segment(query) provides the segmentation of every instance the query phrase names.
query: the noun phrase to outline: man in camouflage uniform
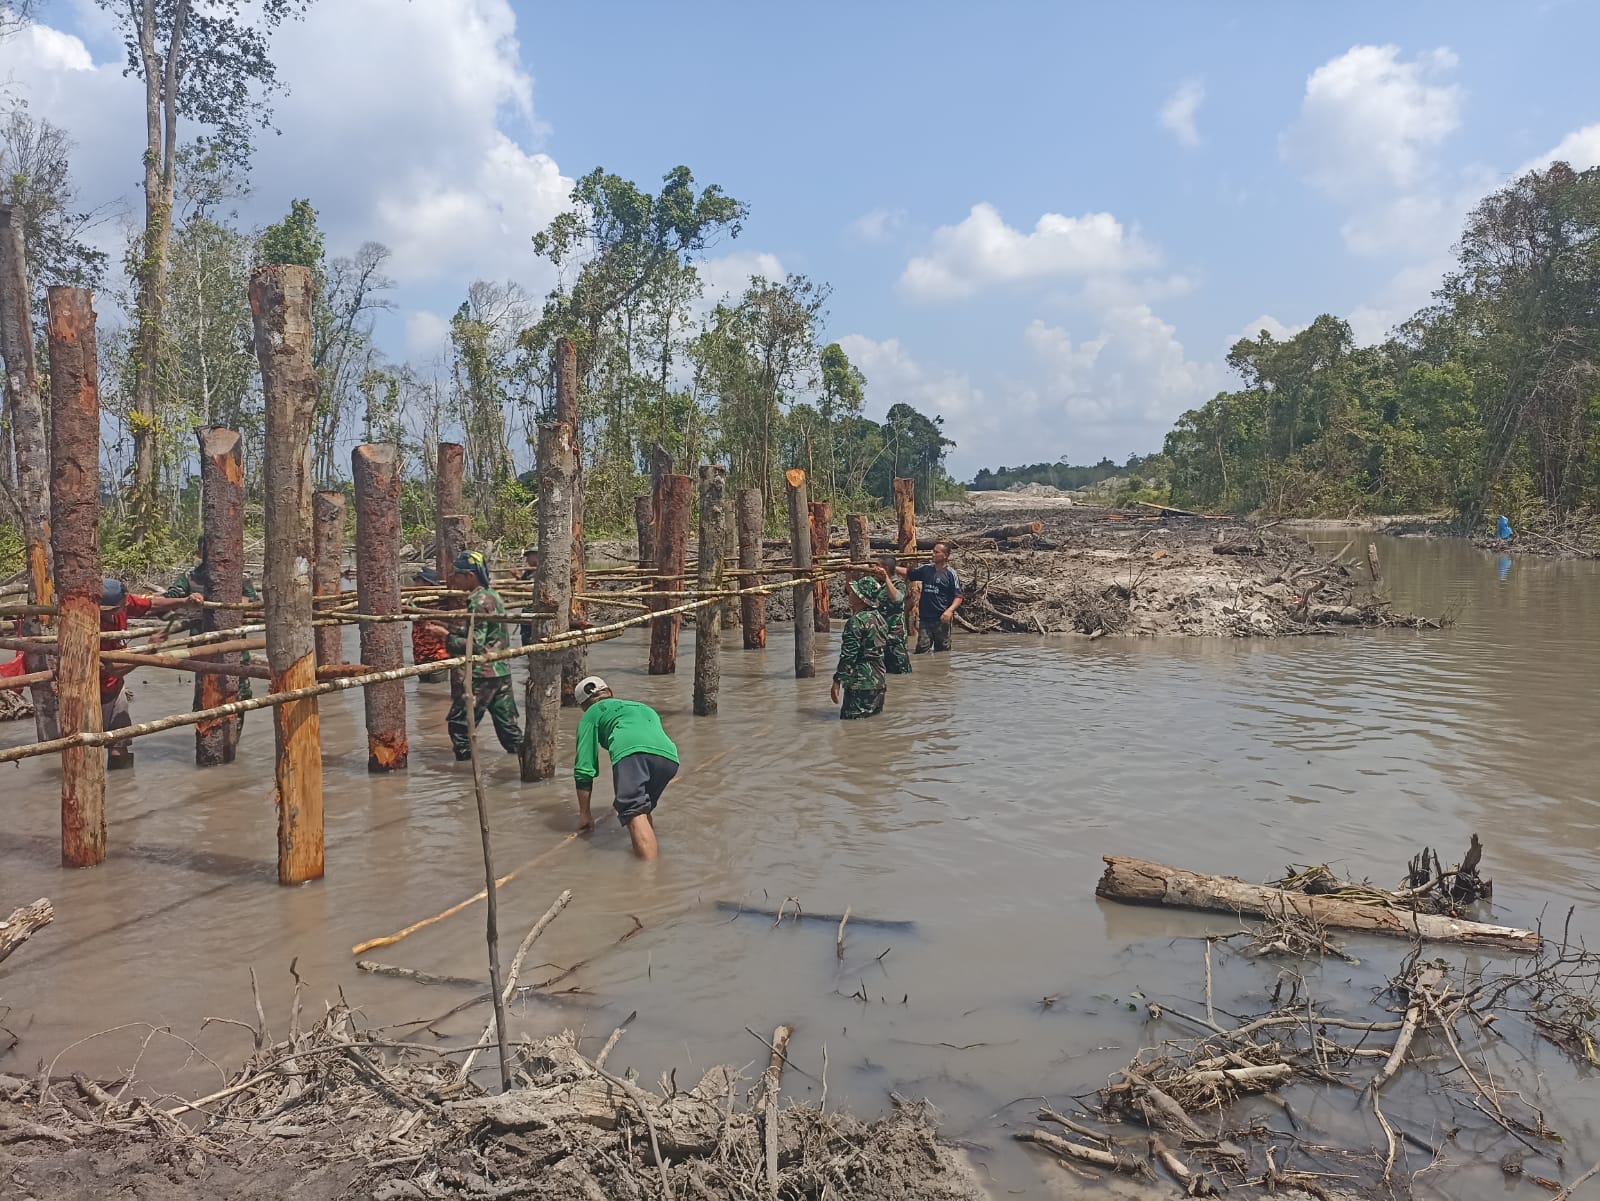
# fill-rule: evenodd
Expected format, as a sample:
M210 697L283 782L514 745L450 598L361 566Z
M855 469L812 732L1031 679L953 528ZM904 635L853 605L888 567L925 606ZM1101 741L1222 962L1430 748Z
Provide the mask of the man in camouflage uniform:
M197 542L197 561L189 570L176 576L164 595L168 598L186 598L196 593L212 599L209 571L206 566L207 539L203 534ZM239 677L237 681L237 700L247 700L253 697L252 681L247 677ZM243 596L246 601L259 602L260 595L247 575L243 582ZM204 630L202 617L198 613L188 627L191 635L201 634ZM197 676L194 682L194 708L201 709L201 679ZM252 661L250 651L243 651L240 656L240 664L247 664ZM236 718L242 726L245 715L240 713Z
M458 761L471 758L469 735L486 711L490 714L498 738L506 753L519 753L523 738L518 708L513 696L508 660L484 662L475 657L510 647L510 625L503 599L489 584L489 569L482 553L467 550L455 559L449 582L452 589L469 592L465 611L475 615L472 632L473 677L470 690L474 704L469 726L467 685L452 678L452 704L447 717L447 729ZM446 646L453 658L468 654L466 618L452 616Z
M872 716L882 711L886 687L884 657L889 635L887 625L880 609L884 585L870 577L861 577L848 585L852 613L843 631L840 655L830 694L834 703L841 703L840 719L847 720Z
M884 656L886 673L891 674L912 674L912 661L907 647L904 596L895 588L892 570L895 561L890 557L885 564L880 564L876 570L883 587L878 609L884 618L888 633Z

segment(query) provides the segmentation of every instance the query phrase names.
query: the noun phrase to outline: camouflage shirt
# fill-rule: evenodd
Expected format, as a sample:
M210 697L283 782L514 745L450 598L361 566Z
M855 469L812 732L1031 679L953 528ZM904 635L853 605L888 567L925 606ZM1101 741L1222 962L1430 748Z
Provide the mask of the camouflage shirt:
M904 641L906 637L905 612L905 600L903 592L899 599L890 600L886 589L877 610L884 618L889 639Z
M889 630L882 613L876 609L864 609L852 615L844 628L838 665L833 677L834 682L851 691L874 692L886 688L885 651L889 636Z
M478 616L474 624L472 653L475 657L510 647L510 622L491 618L504 618L507 611L502 598L492 587L479 587L467 599L466 610ZM446 641L447 648L453 657L467 655L467 621L461 617L454 617ZM509 676L510 668L507 659L490 662L474 661L473 672L475 682L490 681Z
M197 592L210 599L209 575L203 563L198 563L176 577L163 595L168 598L184 598ZM248 601L260 601L260 595L247 576L243 582L243 598ZM202 633L202 620L198 615L191 623L191 633Z

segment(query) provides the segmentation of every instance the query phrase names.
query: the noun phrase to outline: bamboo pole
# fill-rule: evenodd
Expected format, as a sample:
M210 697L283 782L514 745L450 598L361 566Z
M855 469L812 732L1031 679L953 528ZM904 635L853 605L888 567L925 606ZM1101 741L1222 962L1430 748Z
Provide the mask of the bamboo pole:
M831 503L824 501L814 501L809 503L809 527L811 551L813 562L826 560L828 555L831 519ZM829 590L826 576L819 576L815 583L813 610L814 632L827 633L831 628L829 608Z
M399 578L401 469L398 448L393 442L359 445L352 452L352 472L356 504L356 573L359 610L363 615L392 616L400 614L401 598ZM368 771L375 774L406 769L408 762L405 686L400 680L370 686L364 690L364 712L369 752ZM359 624L361 662L371 670L390 670L404 665L405 630L397 622Z
M47 294L51 395L51 536L60 613L56 686L61 737L68 741L102 730L100 694L100 601L101 589L99 469L100 416L95 316L88 290L53 286ZM63 749L61 796L62 866L95 866L105 859L105 757L78 742Z
M313 497L314 598L339 598L342 592L343 542L346 513L346 497L340 490L317 491ZM328 665L342 662L342 630L337 626L324 626L317 629L315 636L315 650L318 665Z
M5 415L9 422L15 453L15 491L26 546L27 594L31 604L48 607L54 600L50 539L50 471L49 446L42 397L39 387L31 313L32 291L28 278L22 221L9 205L0 205L0 355L5 365ZM37 738L45 740L59 735L56 690L41 681L31 688ZM41 634L49 623L32 614L22 625L23 634ZM45 663L31 656L24 663L29 675L44 671Z
M655 590L658 594L682 587L686 558L692 482L687 475L669 474L663 476L660 490L661 516L656 532L657 565L663 571ZM648 675L675 674L681 616L675 615L660 618L652 627L649 652Z
M229 605L243 601L244 569L244 491L240 433L213 426L198 432L202 487L202 523L205 538L203 594L208 601ZM237 716L195 726L195 765L216 766L234 762L242 722ZM195 709L207 709L236 700L239 690L238 675L197 673L194 686ZM243 624L242 611L233 608L207 607L201 613L202 632L230 635ZM239 665L239 653L225 643L209 652L225 654L227 665Z
M573 476L571 486L571 556L567 596L570 609L568 627L574 622L582 622L586 616L582 597L587 588L584 525L585 509L583 475L580 402L576 347L570 338L559 338L556 343L557 367L556 420L564 427L573 461ZM561 705L569 707L575 705L575 689L577 682L587 674L587 652L579 645L564 662L561 673Z
M917 541L915 511L915 481L910 478L896 477L892 483L894 505L897 523L898 550L903 556L917 552ZM905 590L904 604L907 633L916 634L919 628L918 618L921 584L913 582Z
M866 517L862 514L848 514L846 519L848 532L849 560L851 564L866 564L870 550Z
M758 583L756 574L762 565L765 510L762 490L758 488L745 488L738 493L736 505L736 521L739 546L740 588L749 589ZM743 634L744 649L764 649L766 641L765 602L764 597L747 593L740 600Z
M707 553L707 548L721 548L726 541L725 469L716 465L704 465L699 468L699 500L700 508L698 538L701 551L698 567L697 585L702 594L719 592L722 587L722 560L717 553ZM718 708L720 678L721 606L706 606L696 610L693 711L696 716L714 716Z
M806 615L811 611L814 586L810 578L812 549L806 475L803 469L791 468L785 474L789 512L792 560L796 574L800 579L793 596L795 643L795 678L815 678L815 627Z
M315 659L312 618L311 421L318 394L318 379L311 360L312 316L312 280L309 270L296 264L259 267L251 277L249 293L265 400L265 601L271 692L284 694L315 684ZM278 814L278 878L285 885L322 878L324 868L323 793L319 711L315 694L281 704L274 711Z
M536 449L539 490L537 509L540 556L534 579L534 603L548 613L532 622L537 641L570 631L573 542L571 536L577 467L570 431L563 422L539 424ZM564 668L573 654L530 657L524 700L524 738L519 758L520 778L526 782L552 778L556 772L556 754Z

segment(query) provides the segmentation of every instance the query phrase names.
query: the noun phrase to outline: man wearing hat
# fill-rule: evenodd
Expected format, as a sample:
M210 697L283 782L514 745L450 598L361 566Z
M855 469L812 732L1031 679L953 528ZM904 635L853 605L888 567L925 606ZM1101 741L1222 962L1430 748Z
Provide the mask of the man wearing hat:
M176 576L163 596L170 599L182 599L194 594L209 595L211 587L210 573L207 564L207 537L202 534L197 541L197 559L194 566ZM247 700L253 697L252 682L247 676L237 680L237 700ZM247 576L243 578L242 595L245 601L260 602L260 596L251 579ZM200 710L202 694L201 679L197 676L194 682L194 708ZM194 636L203 633L203 624L197 612L189 627L189 633ZM239 662L246 665L252 662L251 653L247 650L240 654ZM234 719L242 724L245 715L241 714Z
M198 592L178 597L160 597L130 594L122 581L108 577L102 580L100 627L101 632L126 631L130 617L156 615L187 608L199 609L205 599ZM100 693L102 712L102 729L106 731L125 728L132 724L127 695L124 685L126 676L134 670L133 666L106 663L102 659ZM126 742L109 744L107 767L112 770L131 767L135 758L131 746ZM118 650L127 646L124 640L102 640L102 650Z
M841 650L830 693L832 702L841 704L840 720L869 717L882 711L886 689L885 652L889 636L888 627L880 610L884 589L881 581L863 575L849 584L849 597L852 614L845 626L841 640Z
M450 657L446 643L448 628L435 619L412 622L411 635L413 662L419 665L443 660ZM433 568L422 567L413 575L413 584L419 587L436 588L440 586L439 576ZM420 683L440 683L447 678L448 672L440 671L423 674L418 677ZM433 608L442 602L435 600L413 602L415 608Z
M453 562L449 582L452 589L469 592L465 610L475 616L472 632L473 678L469 684L452 681L453 695L446 726L458 761L471 758L470 732L488 711L499 740L506 753L519 753L523 739L518 709L513 695L508 662L504 659L486 662L477 657L510 647L510 637L505 605L499 594L490 586L488 564L480 551L463 551ZM452 657L468 654L467 619L452 616L445 645ZM473 700L472 713L467 712L469 689Z
M652 815L664 790L676 773L680 762L676 746L665 733L658 714L650 707L640 702L616 698L603 678L590 675L577 683L573 695L583 711L577 730L574 776L580 816L580 831L592 830L591 793L598 770L598 749L605 748L611 760L614 789L613 807L630 836L634 852L643 860L654 860L658 855Z

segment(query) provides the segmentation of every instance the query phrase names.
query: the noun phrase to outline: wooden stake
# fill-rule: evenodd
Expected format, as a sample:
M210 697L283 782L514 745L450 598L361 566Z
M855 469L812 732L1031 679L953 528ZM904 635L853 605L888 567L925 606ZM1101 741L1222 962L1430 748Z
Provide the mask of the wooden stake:
M635 496L634 505L638 558L640 567L653 567L655 559L654 518L654 500L652 494L647 493Z
M762 563L765 510L762 489L746 488L739 492L736 505L736 519L739 547L740 589L755 587L761 581L757 575ZM743 632L744 649L763 649L766 643L765 598L759 595L745 595L740 601Z
M912 554L918 549L917 542L915 512L915 485L913 479L896 477L892 484L897 526L898 549L901 554ZM921 587L921 583L912 583L905 591L905 620L908 633L915 635L919 628L918 616Z
M95 317L90 293L82 288L51 287L47 294L51 395L50 464L51 536L60 613L56 686L61 737L102 731L100 695L100 600L102 583L99 538L100 501L99 472L100 415ZM98 750L75 745L62 751L61 827L63 867L85 867L100 864L105 857L105 756Z
M584 499L581 424L576 346L569 338L559 338L556 343L557 371L556 420L565 430L573 460L573 476L571 484L571 558L567 594L571 621L582 621L587 613L581 597L587 589L586 576L584 526ZM561 670L561 703L564 708L575 705L575 684L587 674L587 648L580 645L564 658Z
M699 468L698 588L702 593L722 590L723 582L721 550L726 540L725 469L717 465L704 465ZM693 711L696 716L715 715L718 708L720 677L721 606L707 606L696 611Z
M1372 580L1375 586L1381 587L1383 583L1383 577L1377 548L1375 543L1369 542L1367 548L1367 557Z
M661 520L656 532L657 565L660 570L653 587L656 592L683 590L692 489L690 476L669 473L661 479ZM652 625L649 655L648 675L675 674L681 614L657 619ZM664 600L656 603L662 608L668 607Z
M202 487L202 526L205 537L204 575L206 600L225 604L243 601L244 565L244 491L240 433L213 426L198 432ZM202 767L232 763L235 758L241 722L237 715L198 724L195 728L195 763ZM239 676L196 674L194 693L196 709L207 709L236 700L239 692ZM244 623L240 609L207 608L201 614L202 633L233 631ZM239 653L226 653L221 662L231 666L240 665Z
M537 618L531 623L536 642L570 630L573 542L571 536L577 467L570 431L563 422L540 424L537 431L537 469L539 473L538 534L541 552L534 580L533 605L553 616ZM525 691L524 738L519 758L521 779L527 783L555 776L564 665L570 662L570 654L546 654L530 657Z
M402 605L399 575L401 470L398 447L391 442L356 446L351 455L356 504L356 574L359 612L366 614L399 614ZM405 684L399 680L373 685L363 690L369 753L368 773L404 770L408 763ZM404 665L405 629L400 623L361 623L359 631L362 664L374 670L390 670Z
M785 472L789 511L792 562L796 578L809 575L812 567L812 543L806 479L804 469L792 468ZM794 588L793 601L795 644L795 678L815 678L814 656L815 638L814 622L806 619L812 609L814 584L808 579Z
M273 694L316 684L312 614L311 423L319 388L311 357L312 323L312 280L309 270L296 264L259 267L252 276L249 291L256 353L261 367L265 402L265 562L264 579L267 652ZM318 702L313 696L274 707L278 825L278 878L285 885L322 878L324 867L323 795Z
M870 552L866 517L862 514L848 514L846 518L849 542L849 558L852 563L865 564Z
M346 516L346 497L341 491L317 491L313 499L314 597L339 597L342 591L343 541ZM342 629L338 626L324 626L316 629L314 642L317 661L320 666L342 663Z
M818 501L809 503L810 541L813 561L825 560L828 556L831 520L831 502ZM817 580L814 589L813 617L815 633L828 633L831 628L829 605L829 590L827 578L823 576Z
M771 1044L771 1055L767 1069L763 1077L763 1128L767 1193L773 1199L778 1198L779 1100L783 1070L786 1060L786 1049L792 1035L792 1029L787 1025L780 1025L775 1029ZM798 621L797 626L806 624Z
M10 424L15 453L15 499L21 514L25 544L29 603L44 607L54 603L50 546L50 472L49 445L38 379L31 311L32 293L28 278L22 223L9 205L0 205L0 355L5 365L5 412ZM42 681L31 688L37 738L47 741L59 735L56 690ZM40 634L50 624L36 615L22 622L22 634ZM34 655L24 661L30 675L45 670L46 664Z

